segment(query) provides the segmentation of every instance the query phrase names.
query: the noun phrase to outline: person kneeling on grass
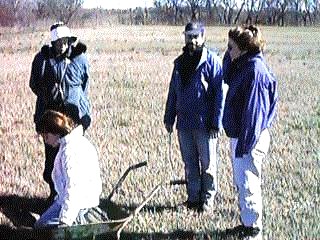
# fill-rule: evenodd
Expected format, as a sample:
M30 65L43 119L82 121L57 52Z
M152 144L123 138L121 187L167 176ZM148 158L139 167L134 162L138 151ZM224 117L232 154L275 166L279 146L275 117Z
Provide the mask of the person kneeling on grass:
M66 226L95 222L91 215L104 215L99 206L99 198L102 191L102 182L100 176L100 172L97 152L94 146L83 135L83 129L82 125L76 125L73 120L64 114L51 110L47 110L41 118L40 127L40 132L46 144L48 144L54 147L60 147L54 162L52 177L57 194L52 205L45 211L35 223L34 227L39 228L56 227L61 225Z

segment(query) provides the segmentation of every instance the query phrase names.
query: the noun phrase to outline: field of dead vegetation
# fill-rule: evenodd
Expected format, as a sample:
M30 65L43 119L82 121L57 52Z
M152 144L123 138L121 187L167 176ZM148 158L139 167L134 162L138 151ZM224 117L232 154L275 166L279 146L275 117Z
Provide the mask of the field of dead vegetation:
M163 125L164 108L174 59L181 51L184 41L182 33L184 27L148 26L114 26L100 29L74 29L74 33L87 45L91 71L90 97L93 107L93 122L86 134L99 150L101 174L104 183L102 199L106 198L121 175L132 164L147 161L147 166L130 173L120 189L112 199L113 203L126 209L133 209L143 201L144 197L155 185L172 180L174 176L185 177L176 134L173 139L173 170L169 162L168 137ZM265 54L268 63L278 78L280 99L277 119L271 131L272 141L269 156L263 164L264 239L320 239L320 100L319 96L320 90L320 28L287 28L261 27L268 44ZM2 229L17 228L27 223L27 208L36 201L46 198L49 190L42 178L44 159L43 141L35 133L33 122L33 115L35 104L35 97L28 86L32 59L43 44L49 42L48 32L27 29L13 32L9 29L0 29L0 226L0 237ZM200 214L187 210L180 204L186 200L185 186L181 185L173 187L165 185L125 229L126 236L146 239L171 238L177 239L188 238L202 239L206 237L217 238L227 230L240 224L236 193L233 188L228 139L225 135L220 138L219 185L220 189L213 212ZM207 46L216 49L222 57L226 48L228 27L207 27Z

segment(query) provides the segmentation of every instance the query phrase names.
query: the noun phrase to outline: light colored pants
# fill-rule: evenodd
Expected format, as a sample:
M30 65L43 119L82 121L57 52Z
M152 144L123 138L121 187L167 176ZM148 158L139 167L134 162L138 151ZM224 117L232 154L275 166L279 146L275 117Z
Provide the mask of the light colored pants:
M210 138L209 133L204 130L179 130L178 135L181 153L185 166L185 174L187 182L187 188L188 200L189 202L198 203L202 202L212 206L214 198L217 191L217 138Z
M254 238L249 239L262 239L262 202L261 179L261 167L263 159L266 157L270 143L270 137L269 133L266 128L261 134L256 145L254 147L250 154L245 155L240 158L235 158L235 151L237 144L238 139L232 138L230 142L231 148L233 171L233 180L238 192L240 209L240 215L243 226L259 227L260 231L258 235Z

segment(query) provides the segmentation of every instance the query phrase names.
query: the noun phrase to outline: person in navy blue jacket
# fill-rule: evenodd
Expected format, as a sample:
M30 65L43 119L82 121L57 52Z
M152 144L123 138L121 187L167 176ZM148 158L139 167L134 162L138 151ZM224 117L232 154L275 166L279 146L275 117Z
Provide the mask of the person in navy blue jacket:
M46 110L55 110L66 114L74 120L77 124L81 124L85 130L89 127L91 120L91 106L88 98L89 76L89 64L85 53L87 48L85 44L79 42L77 38L71 35L70 29L62 21L52 25L50 29L51 37L51 45L44 45L38 53L36 54L32 63L31 75L29 85L31 89L36 96L36 105L35 109L34 120L37 132L39 132L39 123L42 116ZM50 192L49 201L53 200L56 193L54 187L51 177L51 174L55 157L58 151L58 147L53 147L45 143L45 167L43 175L45 181L49 184Z
M262 239L262 206L261 183L261 166L267 154L270 142L269 129L275 117L277 106L278 95L276 78L266 64L263 54L265 43L259 28L253 25L244 25L230 30L228 34L228 48L223 59L224 81L228 84L229 88L226 98L223 119L223 126L228 137L231 137L231 150L233 170L233 177L239 196L240 213L242 225L238 226L239 230L249 231L256 236L249 239Z
M187 192L188 196L186 204L189 209L208 210L212 207L214 198L217 191L217 142L219 133L222 128L223 98L223 87L221 59L215 53L204 46L205 40L205 29L202 23L196 22L190 22L185 27L185 45L183 49L183 53L174 61L174 66L167 99L164 118L164 123L167 131L171 134L173 130L173 126L176 120L176 125L182 158L185 165L185 172L187 183Z

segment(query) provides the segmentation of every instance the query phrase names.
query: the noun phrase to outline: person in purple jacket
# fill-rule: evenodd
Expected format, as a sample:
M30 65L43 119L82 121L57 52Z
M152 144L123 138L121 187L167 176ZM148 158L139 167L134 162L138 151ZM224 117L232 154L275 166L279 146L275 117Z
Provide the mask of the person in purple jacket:
M215 53L204 46L205 40L205 29L202 23L196 22L190 22L185 27L185 45L182 53L175 61L166 104L164 119L164 124L170 135L173 131L173 126L176 119L176 125L181 153L185 166L185 172L187 183L187 199L186 204L189 209L202 210L207 210L211 209L214 203L214 198L218 189L217 182L217 144L219 132L222 128L223 98L223 87L221 59Z
M278 97L277 88L277 82L273 74L266 64L262 53L265 46L265 42L258 27L251 25L245 25L231 29L228 34L228 48L223 60L224 80L228 85L229 89L226 97L223 118L223 126L228 137L231 137L231 149L233 172L233 177L239 196L240 214L242 225L238 226L238 230L251 233L250 239L262 239L262 212L261 167L263 160L267 154L270 142L269 128L275 117Z

